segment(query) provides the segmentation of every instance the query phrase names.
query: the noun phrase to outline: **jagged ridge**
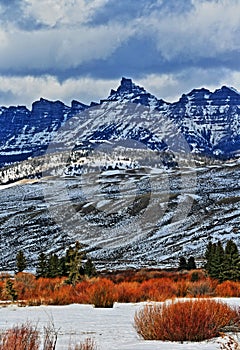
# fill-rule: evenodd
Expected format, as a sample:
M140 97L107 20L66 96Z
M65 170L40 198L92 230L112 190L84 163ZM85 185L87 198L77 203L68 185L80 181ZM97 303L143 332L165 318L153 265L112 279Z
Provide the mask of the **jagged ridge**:
M89 109L97 107L99 116L102 108L112 109L112 104L117 102L123 105L122 121L126 121L130 117L124 109L124 105L129 102L142 105L159 112L159 115L172 120L185 137L192 152L217 157L227 158L239 155L240 141L240 95L235 89L224 86L214 92L204 89L194 89L188 94L184 94L176 103L169 103L158 99L143 88L134 84L131 79L122 78L121 83L116 91L112 90L107 99L101 100L99 104L93 103L89 106L73 100L71 106L67 106L60 101L51 102L42 98L32 104L32 109L28 110L25 106L0 107L0 118L1 125L0 136L1 141L0 166L43 154L48 146L49 142L54 138L59 128L71 118L79 119L86 118L86 114L81 117L81 113ZM121 125L111 125L104 133L100 119L97 126L100 132L97 133L96 127L92 131L92 137L110 139L115 135L121 136ZM159 149L159 143L165 146L162 140L158 140L155 145L151 142L151 148ZM135 134L135 138L142 142L141 135L133 130L133 125L131 135ZM91 137L89 132L87 139ZM145 130L145 140L147 131ZM83 140L85 135L81 135Z

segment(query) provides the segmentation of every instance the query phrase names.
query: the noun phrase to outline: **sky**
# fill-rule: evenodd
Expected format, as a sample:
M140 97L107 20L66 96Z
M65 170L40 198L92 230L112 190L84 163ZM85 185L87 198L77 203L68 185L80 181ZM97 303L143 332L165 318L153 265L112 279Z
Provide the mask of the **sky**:
M60 100L69 105L73 99L86 103L108 97L111 88L117 89L122 76L133 79L133 81L158 97L170 102L178 100L183 93L188 93L194 88L206 87L212 91L224 85L233 86L240 91L240 0L40 0L0 0L0 105L26 105L30 108L33 101L42 97L51 100Z

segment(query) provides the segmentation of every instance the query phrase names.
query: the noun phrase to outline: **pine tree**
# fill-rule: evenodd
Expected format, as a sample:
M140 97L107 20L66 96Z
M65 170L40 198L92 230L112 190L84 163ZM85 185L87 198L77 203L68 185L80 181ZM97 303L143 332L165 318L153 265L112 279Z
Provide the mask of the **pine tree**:
M16 301L18 296L17 295L17 291L15 290L13 282L9 279L6 282L5 287L5 291L7 296L11 298L12 301Z
M19 250L16 256L16 262L17 272L22 272L27 267L27 263L26 258L22 250Z
M220 279L221 274L222 272L224 260L225 258L224 249L221 242L219 240L217 244L215 244L215 246L214 253L212 259L212 263L211 261L212 266L211 277L213 278Z
M217 244L215 243L209 242L207 246L207 248L205 254L206 261L205 268L209 275L210 277L218 279L219 277L219 267L217 261L218 261L217 254L218 256L217 249Z
M178 268L179 271L186 270L187 268L187 262L185 257L183 256L182 255L179 259L179 263Z
M85 273L88 277L92 277L97 275L97 272L94 264L91 258L88 258L84 266L84 275Z
M57 255L55 254L50 254L47 261L47 277L51 278L58 277L60 275L59 268L59 259Z
M70 247L67 252L66 255L66 263L68 275L68 280L67 280L69 283L74 285L80 278L81 274L80 272L82 267L82 259L84 258L85 254L83 250L83 246L77 241L74 248Z
M227 280L231 280L236 281L240 279L240 258L238 249L235 243L231 240L229 240L226 245L225 250L223 266L220 277L221 281Z
M229 280L233 280L235 281L240 280L240 258L238 249L235 243L231 240L229 240L226 245L225 250L223 247L221 242L215 243L209 243L207 247L205 255L206 261L205 268L210 276L213 278L219 279L220 281Z
M45 253L41 252L38 257L38 260L36 270L36 276L37 278L42 277L46 277L47 275L47 257Z
M63 255L63 257L59 258L59 276L64 276L66 277L68 275L66 263L66 259Z
M224 256L224 250L220 241L218 241L217 245L215 242L212 246L212 254L210 263L210 267L209 274L212 278L219 279L223 268Z
M190 256L187 263L187 270L192 270L196 269L196 265L195 260L193 256Z
M214 251L214 247L212 242L210 241L207 246L206 248L205 257L206 261L205 268L210 275L211 273L211 265Z

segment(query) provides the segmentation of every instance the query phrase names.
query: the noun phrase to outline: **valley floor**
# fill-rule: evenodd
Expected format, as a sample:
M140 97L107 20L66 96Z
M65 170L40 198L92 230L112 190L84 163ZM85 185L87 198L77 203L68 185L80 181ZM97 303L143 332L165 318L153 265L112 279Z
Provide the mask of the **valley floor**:
M195 350L210 350L221 349L218 343L219 339L214 339L206 342L194 343L177 343L157 341L146 341L141 339L137 334L134 328L134 315L137 310L142 307L145 303L130 303L126 304L122 303L115 303L113 308L95 308L90 305L85 305L75 304L63 306L16 307L12 305L8 307L0 307L0 330L7 329L14 325L19 325L27 321L37 326L40 330L50 322L53 322L56 330L58 330L58 344L56 350L67 350L70 343L75 344L87 338L91 338L95 340L98 346L98 350ZM240 303L240 298L218 298L231 305L238 306Z

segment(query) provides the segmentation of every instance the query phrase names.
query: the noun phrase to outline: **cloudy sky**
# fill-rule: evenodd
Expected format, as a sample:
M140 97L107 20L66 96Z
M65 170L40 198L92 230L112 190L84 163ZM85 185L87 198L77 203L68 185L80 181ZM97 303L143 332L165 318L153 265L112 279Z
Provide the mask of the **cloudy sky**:
M177 100L181 94L203 86L213 90L225 84L240 89L240 0L30 0L0 0L0 105L26 104L30 107L33 101L42 97L54 100L60 99L68 105L73 98L85 103L109 96L109 89L117 87L122 76L130 77L138 84L143 86L158 97L170 101Z

